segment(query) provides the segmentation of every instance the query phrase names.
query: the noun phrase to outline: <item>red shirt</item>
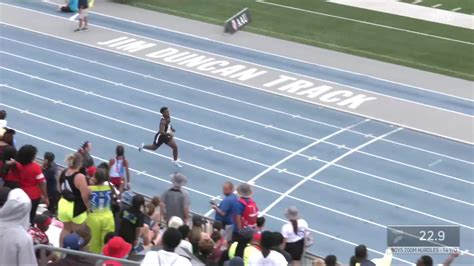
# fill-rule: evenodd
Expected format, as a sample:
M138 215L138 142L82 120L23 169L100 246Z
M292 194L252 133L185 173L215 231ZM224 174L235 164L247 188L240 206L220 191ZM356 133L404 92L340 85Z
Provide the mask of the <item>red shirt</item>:
M42 194L39 184L46 182L40 165L34 162L31 163L26 165L22 165L18 162L16 165L20 175L20 188L24 190L25 193L29 196L31 200L40 199Z
M7 173L4 178L5 181L19 182L20 179L18 169L17 171L16 167L12 166L13 167L9 167L9 169Z

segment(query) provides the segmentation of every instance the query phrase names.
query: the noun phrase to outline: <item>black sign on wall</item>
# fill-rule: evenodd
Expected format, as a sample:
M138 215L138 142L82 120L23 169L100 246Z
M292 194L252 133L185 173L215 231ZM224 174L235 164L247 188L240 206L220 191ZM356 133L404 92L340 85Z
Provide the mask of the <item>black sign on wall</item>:
M248 8L245 8L230 18L225 22L225 26L224 31L227 33L233 33L243 28L243 27L251 22L251 17Z

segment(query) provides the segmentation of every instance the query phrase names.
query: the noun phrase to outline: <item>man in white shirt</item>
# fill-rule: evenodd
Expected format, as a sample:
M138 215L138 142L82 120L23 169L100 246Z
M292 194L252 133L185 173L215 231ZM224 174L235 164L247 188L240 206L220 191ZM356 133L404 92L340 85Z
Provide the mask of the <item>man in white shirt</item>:
M283 255L276 251L271 250L274 242L273 239L273 233L268 231L264 231L261 236L261 249L262 247L261 253L256 253L250 258L248 266L287 266L288 263Z
M192 266L191 262L186 258L179 255L175 252L175 248L179 245L182 238L181 234L176 228L170 228L165 231L163 235L162 240L163 249L159 251L151 251L147 252L144 259L141 263L141 265L166 266Z

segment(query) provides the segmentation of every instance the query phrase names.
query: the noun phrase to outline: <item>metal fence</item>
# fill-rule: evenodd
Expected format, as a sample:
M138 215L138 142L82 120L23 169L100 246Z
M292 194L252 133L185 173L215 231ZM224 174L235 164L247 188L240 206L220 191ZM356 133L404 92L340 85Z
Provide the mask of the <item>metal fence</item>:
M125 266L132 265L140 265L140 262L123 259L120 259L102 255L87 252L55 247L47 245L38 244L34 246L35 251L40 250L40 255L39 264L40 266L48 264L48 260L46 255L46 251L60 253L64 255L74 255L89 258L96 259L96 265L102 265L103 261L111 260L116 261L121 263Z

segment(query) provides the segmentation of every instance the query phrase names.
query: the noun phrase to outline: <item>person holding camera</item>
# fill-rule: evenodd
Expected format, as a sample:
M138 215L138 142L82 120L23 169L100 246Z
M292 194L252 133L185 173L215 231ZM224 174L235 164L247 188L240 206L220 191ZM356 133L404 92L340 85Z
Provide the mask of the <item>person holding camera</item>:
M234 185L230 182L225 182L223 186L223 190L224 198L219 205L212 201L211 200L212 209L216 212L215 216L215 220L221 222L225 231L224 236L224 240L230 241L232 237L232 232L234 221L233 216L235 215L236 205L238 202L237 196L234 193Z

